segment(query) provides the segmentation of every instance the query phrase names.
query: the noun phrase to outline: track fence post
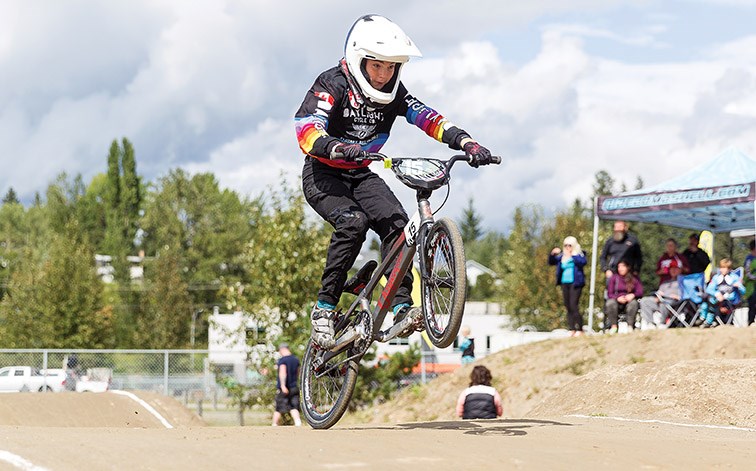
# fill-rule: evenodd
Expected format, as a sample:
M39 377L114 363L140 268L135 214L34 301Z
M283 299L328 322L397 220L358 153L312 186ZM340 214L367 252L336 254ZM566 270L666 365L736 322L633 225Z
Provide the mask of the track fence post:
M164 354L164 376L163 381L164 391L164 395L169 396L169 380L168 382L169 374L169 351L165 349Z
M422 384L426 384L426 369L425 352L421 352L421 382Z

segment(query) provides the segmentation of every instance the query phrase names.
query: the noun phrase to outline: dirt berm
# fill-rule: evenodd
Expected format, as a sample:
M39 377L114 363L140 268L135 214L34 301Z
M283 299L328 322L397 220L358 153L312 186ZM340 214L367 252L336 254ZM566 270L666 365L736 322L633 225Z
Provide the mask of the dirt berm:
M490 368L494 377L492 385L501 393L506 417L555 417L573 414L664 420L691 423L756 427L756 328L737 328L727 326L714 329L673 329L661 331L637 332L616 336L600 335L552 340L515 347L489 356L430 382L405 389L392 400L366 411L357 412L345 418L346 422L398 423L412 421L446 420L454 418L454 406L459 393L468 385L470 371L474 365L482 364Z
M127 396L111 392L99 393L86 393L63 392L59 393L22 393L0 394L0 425L44 427L114 427L137 428L164 428L164 424L138 402ZM148 404L173 427L203 426L202 419L173 398L150 392L136 392L137 397Z

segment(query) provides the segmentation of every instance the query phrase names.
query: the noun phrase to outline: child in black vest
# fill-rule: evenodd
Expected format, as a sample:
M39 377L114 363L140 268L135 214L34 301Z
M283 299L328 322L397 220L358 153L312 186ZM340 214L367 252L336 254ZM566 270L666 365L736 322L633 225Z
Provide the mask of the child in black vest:
M491 385L492 376L490 371L486 366L478 365L473 368L470 378L471 378L470 387L466 388L460 395L457 402L456 410L457 416L466 419L493 419L499 417L503 414L503 410L500 395Z

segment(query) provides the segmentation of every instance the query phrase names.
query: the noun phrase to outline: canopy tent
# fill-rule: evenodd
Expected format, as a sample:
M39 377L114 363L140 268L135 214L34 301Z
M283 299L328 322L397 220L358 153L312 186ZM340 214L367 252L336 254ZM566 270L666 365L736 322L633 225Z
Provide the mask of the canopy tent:
M726 232L742 229L754 229L756 222L756 161L732 146L711 160L672 179L654 186L613 196L602 196L596 199L594 210L594 222L589 307L589 325L592 330L598 238L598 219L660 223L671 226L701 231Z

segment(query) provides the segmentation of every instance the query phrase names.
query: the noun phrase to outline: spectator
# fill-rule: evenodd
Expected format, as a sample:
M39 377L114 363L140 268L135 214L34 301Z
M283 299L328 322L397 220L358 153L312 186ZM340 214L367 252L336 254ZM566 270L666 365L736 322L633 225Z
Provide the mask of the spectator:
M661 283L655 294L641 298L639 303L641 314L641 327L644 331L646 329L667 328L666 320L667 316L666 308L660 305L660 299L672 304L681 300L681 294L679 286L678 277L681 273L681 268L676 260L671 260L669 264L669 272L670 278L668 281ZM653 316L658 310L661 315L657 316Z
M663 253L657 262L656 274L660 277L659 285L670 280L669 268L672 261L675 261L678 266L681 267L683 275L689 273L689 268L687 258L681 254L677 252L678 245L675 239L669 238L665 243L665 253Z
M717 313L725 315L731 314L733 307L739 300L741 295L746 292L740 277L731 272L732 262L729 258L722 258L719 264L719 272L713 275L709 283L706 288L706 299L702 305L699 321L703 321L702 328L712 327Z
M503 409L500 395L491 385L492 376L490 371L486 366L478 365L473 368L470 377L471 379L469 387L462 391L458 399L456 407L456 415L464 419L493 419L503 414Z
M623 221L615 221L613 228L613 236L605 242L600 259L602 268L605 273L607 280L617 272L617 266L620 260L624 260L629 263L629 267L632 273L637 276L640 272L642 264L642 254L640 245L636 237L632 234L628 232L629 226Z
M277 362L277 392L275 400L275 409L272 425L278 427L283 413L289 412L296 426L301 426L301 421L299 411L299 389L297 385L298 370L300 364L298 358L292 354L287 343L282 343L279 347L279 352L281 356Z
M556 247L551 251L548 261L549 265L556 265L556 284L561 286L564 304L567 310L567 322L570 336L580 335L583 331L583 319L579 309L579 302L582 290L585 284L583 269L586 263L586 258L576 238L568 235L563 242L563 251Z
M463 365L471 363L475 360L475 356L474 351L475 347L474 338L470 337L471 333L469 326L464 326L462 329L462 335L460 339L459 348L461 350L462 354L461 362Z
M631 331L634 327L635 321L639 306L638 300L642 297L643 289L641 282L630 271L630 262L622 260L617 264L617 273L610 278L608 285L608 297L605 307L605 313L609 327L609 332L613 334L618 332L618 324L619 314L624 313L626 318L627 326Z
M748 302L748 320L747 325L753 324L756 320L756 264L753 263L756 262L756 240L752 239L749 244L750 253L745 257L744 266L745 273L744 277L745 281L744 284L746 289L745 296Z
M688 262L689 273L703 273L710 263L709 255L699 247L699 243L700 239L698 233L692 233L689 237L689 245L683 253Z

